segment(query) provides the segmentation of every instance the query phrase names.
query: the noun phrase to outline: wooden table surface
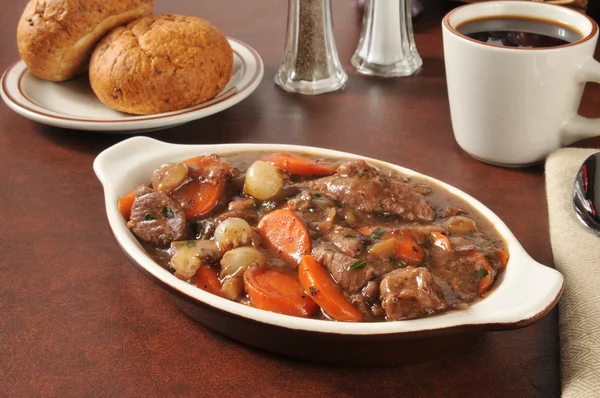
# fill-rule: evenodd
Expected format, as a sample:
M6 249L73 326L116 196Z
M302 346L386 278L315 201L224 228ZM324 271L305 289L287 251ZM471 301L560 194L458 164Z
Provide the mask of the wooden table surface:
M457 355L408 366L376 369L327 366L287 359L243 346L200 326L182 314L162 292L128 263L109 231L104 209L102 188L91 168L96 154L129 136L49 128L26 119L1 106L0 111L0 223L3 233L0 250L0 395L17 397L168 396L399 396L558 396L560 390L557 315L556 310L533 326L513 331L486 333L469 349ZM334 15L337 44L342 63L350 77L345 91L317 97L284 94L272 81L281 59L285 35L286 2L282 0L207 0L200 2L180 0L156 0L156 11L195 15L211 20L227 34L254 46L265 62L265 78L255 93L237 106L206 119L151 134L156 139L180 143L272 142L312 145L352 152L393 162L443 180L478 198L501 217L535 260L552 266L544 183L543 166L517 170L497 168L475 161L458 147L452 135L443 65L440 20L445 9L426 2L426 15L415 24L416 43L425 65L415 77L391 80L358 77L349 61L359 39L360 23L352 0L334 0ZM3 1L0 16L0 65L4 70L18 58L15 36L17 22L26 0ZM594 109L600 105L600 88L588 88L581 111L585 116L600 116ZM600 146L600 140L588 140L578 146Z

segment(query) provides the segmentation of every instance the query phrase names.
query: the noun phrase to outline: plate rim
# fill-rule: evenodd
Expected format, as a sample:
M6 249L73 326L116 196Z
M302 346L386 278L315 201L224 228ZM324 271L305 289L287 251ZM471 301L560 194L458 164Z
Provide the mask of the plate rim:
M22 60L16 61L5 70L0 82L0 93L5 103L14 111L22 116L40 123L52 126L83 130L115 132L115 130L128 131L148 130L172 127L215 114L239 103L256 90L262 80L264 73L264 62L256 50L247 44L235 38L227 37L233 51L242 62L243 70L242 79L248 76L249 65L253 65L255 69L247 82L242 86L234 86L219 96L196 106L175 111L150 115L133 115L128 119L116 119L96 120L78 116L71 117L48 110L44 112L34 108L31 105L44 109L25 95L22 90L21 82L28 69ZM9 83L16 84L20 96L24 98L27 102L14 97L14 88L7 87ZM15 81L10 75L17 67L23 67L23 71L18 74ZM245 50L250 54L241 54ZM197 117L200 111L204 114Z

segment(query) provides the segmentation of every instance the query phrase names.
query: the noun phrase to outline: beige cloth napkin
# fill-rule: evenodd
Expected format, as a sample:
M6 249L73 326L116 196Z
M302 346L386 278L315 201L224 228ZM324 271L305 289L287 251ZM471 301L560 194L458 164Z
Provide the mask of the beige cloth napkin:
M563 397L600 397L600 237L582 225L573 211L572 192L575 177L583 161L591 154L600 150L567 148L556 151L546 160L546 189L548 200L550 234L555 266L565 276L565 289L559 304L559 327L561 351L561 377Z

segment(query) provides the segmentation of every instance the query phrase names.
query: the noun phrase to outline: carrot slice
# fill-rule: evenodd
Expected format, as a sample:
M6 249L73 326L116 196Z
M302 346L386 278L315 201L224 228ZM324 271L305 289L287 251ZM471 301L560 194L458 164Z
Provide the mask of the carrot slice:
M191 279L192 284L203 290L218 296L223 297L223 295L221 292L221 284L218 278L216 271L212 268L207 265L203 264L199 268Z
M244 274L244 281L246 290L253 306L265 310L293 316L304 317L311 317L318 308L314 301L312 301L304 291L298 280L291 276L271 269L255 266L251 266Z
M291 210L287 209L278 209L264 216L258 224L257 228L259 233L269 248L274 251L285 260L292 264L298 265L300 260L303 255L310 253L311 249L311 239L308 231L302 220Z
M296 155L284 153L274 153L262 157L260 160L268 163L278 168L286 171L294 175L299 176L324 175L330 175L336 173L336 168L319 163L311 159Z
M467 257L474 265L474 269L473 273L479 280L477 292L480 296L490 289L493 283L495 275L495 271L488 261L482 253L482 252L473 250L473 251L468 252Z
M187 217L198 217L206 214L212 210L217 204L223 193L227 178L232 175L234 169L229 162L221 159L215 155L210 156L198 156L182 161L198 180L187 183L175 191L171 193L172 197L180 202L184 210Z
M394 229L392 230L388 227L379 227L371 226L369 227L360 227L356 231L372 239L381 240L386 240L392 238L396 240L396 247L395 256L397 259L406 261L409 265L417 265L422 263L425 256L425 252L423 249L409 233L400 229Z
M120 198L118 202L118 210L127 221L129 221L131 214L132 208L136 194L135 190Z
M417 265L422 263L425 257L425 253L423 249L415 240L409 233L405 233L400 237L396 238L397 243L396 252L396 258L402 260L406 261L409 265Z
M359 322L363 320L363 316L353 305L348 302L340 288L330 275L328 271L315 260L313 256L306 255L302 257L298 272L299 279L305 291L310 293L310 298L316 303L333 318L338 321Z
M499 271L502 272L505 270L509 259L509 255L507 251L504 249L499 248L496 254L496 258L498 259L499 263Z
M223 179L216 179L213 181L193 181L188 183L171 193L171 196L181 204L187 217L196 217L201 216L211 211L217 204L224 190L225 182Z

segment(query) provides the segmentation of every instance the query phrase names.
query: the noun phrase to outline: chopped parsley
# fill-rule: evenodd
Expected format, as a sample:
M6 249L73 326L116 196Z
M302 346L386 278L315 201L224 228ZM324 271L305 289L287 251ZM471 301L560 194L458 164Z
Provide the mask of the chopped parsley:
M319 192L315 192L313 195L314 197L319 198L323 195Z
M188 241L186 242L181 244L180 246L186 248L192 248L196 247L196 241Z
M342 237L344 238L355 238L356 236L352 234L347 234Z
M360 259L359 260L352 264L346 269L349 271L356 270L365 268L367 264L364 260Z
M174 213L172 209L168 207L163 207L162 209L162 213L164 214L166 218L170 219L174 218Z
M387 258L388 263L389 262L396 262L402 265L406 265L408 264L407 260L401 259L399 259L393 256L391 256Z
M252 206L256 209L254 210L260 211L260 206L256 200L254 199L252 199Z
M473 270L472 277L475 282L477 282L489 275L488 271L484 269L478 269L474 271Z
M375 240L379 239L387 232L382 228L378 228L380 227L376 228L375 228L369 236L370 239Z
M338 201L339 200L334 200L334 203L336 207L340 208L344 207L343 206L342 202Z
M152 220L156 220L156 218L150 214L148 213L144 216L144 220L148 221Z
M357 174L357 178L360 179L365 175L365 172L362 171Z

